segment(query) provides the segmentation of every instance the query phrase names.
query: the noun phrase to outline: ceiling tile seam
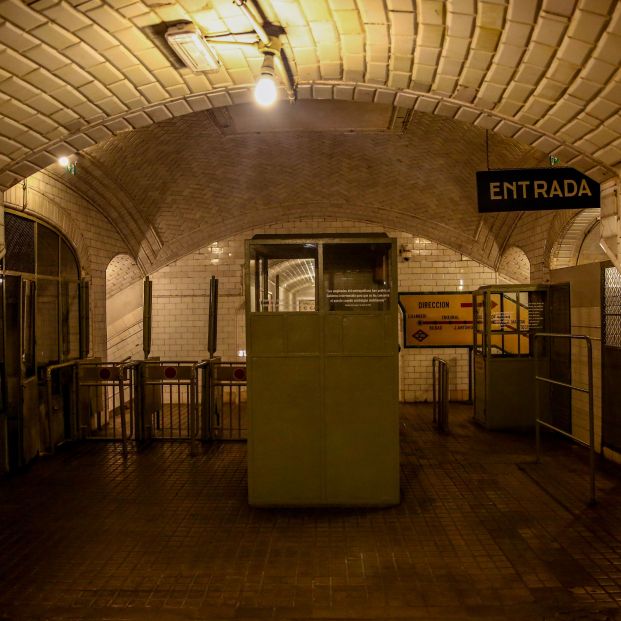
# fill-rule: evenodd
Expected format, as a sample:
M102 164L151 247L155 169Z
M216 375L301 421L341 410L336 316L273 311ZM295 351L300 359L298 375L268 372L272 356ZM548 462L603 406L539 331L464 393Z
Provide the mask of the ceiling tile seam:
M344 69L344 51L343 53L344 48L343 37L345 33L341 31L339 27L341 23L335 17L335 12L331 4L328 2L328 10L330 15L331 21L336 32L336 39L338 42L338 55L340 60L338 64L339 64L339 76L341 80L343 79ZM320 72L322 72L321 61L319 61ZM313 37L317 44L317 42L313 32Z
M487 67L480 83L474 103L476 103L480 93L486 86L488 84L492 85L494 83L489 77L494 68L494 59L498 57L502 52L502 46L503 36L505 36L505 29L508 17L508 11L506 5L504 5L502 13L502 22L500 25L500 34L497 39ZM483 101L484 98L481 98L481 107L484 108L493 109L499 102L502 98L502 94L496 101L491 101L492 105L491 107L487 106ZM483 27L483 18L481 18L481 27ZM479 22L478 17L479 13L477 13L477 23ZM506 91L506 85L502 92Z
M493 110L512 100L507 96L507 92L510 85L517 82L515 78L518 74L524 58L526 54L534 33L534 27L531 27L527 41L519 58L514 66L510 77L504 85L503 93L499 99L494 105ZM509 34L505 37L505 32L510 32L503 30L499 45L499 50L502 48L504 39L508 38ZM494 63L494 59L498 56L498 52L492 60L492 64L490 71L493 69ZM508 23L511 24L510 20Z
M551 82L560 83L552 78L552 72L555 61L559 60L565 62L559 55L563 42L568 36L567 32L571 29L572 22L575 18L576 13L574 12L569 20L565 23L565 27L561 36L560 43L555 49L555 53L551 56L545 72L535 89L524 104L521 110L526 109L533 100L546 101L549 103L549 100L539 96L541 92L547 86L546 82L553 81ZM552 108L561 103L560 97L564 97L572 86L576 81L576 75L583 70L586 63L583 63L582 69L575 73L571 80L565 84L557 99L545 113L547 115L552 113ZM546 118L540 118L538 123L544 122ZM591 57L595 46L591 46ZM516 116L520 115L518 110Z
M477 68L474 63L474 58L477 53L481 51L474 45L480 25L475 21L472 34L469 45L467 56L462 66L462 70L460 74L460 82L462 86L473 89L477 93L478 93L482 85L485 73L489 68L489 64L491 64L491 56L486 70L482 70ZM469 72L473 74L479 73L480 75L476 83L468 83L462 82L464 75Z
M76 87L67 80L60 76L55 71L51 71L45 66L39 65L37 68L21 77L13 75L14 78L27 83L36 88L32 82L24 79L33 73L40 72L55 79L64 84L62 88L66 88L73 94L78 97L82 97L90 103L101 110L99 104L102 100L97 101L89 97L82 92L82 88L94 83L98 84L107 91L107 96L114 98L120 103L122 103L113 93L108 90L104 84L94 79L81 87ZM39 95L45 95L55 101L61 110L68 107L54 96L54 93L58 91L46 92L39 89ZM64 69L71 66L73 61L67 57L67 63L58 69ZM78 114L77 116L85 121L88 119ZM40 45L47 45L43 41ZM8 48L16 51L14 48ZM26 100L26 103L31 100Z
M388 78L391 46L390 32L387 5L385 0L379 0L378 5L381 5L381 10L382 14L379 20L375 20L371 19L371 15L365 15L365 11L371 12L364 2L360 3L359 0L356 0L362 26L364 41L363 45L364 49L364 82L374 85L376 88L388 82ZM379 64L378 61L371 52L371 47L374 43L371 36L372 28L383 27L386 37L386 52L384 60L385 68L383 79L374 79L371 64ZM373 63L369 61L373 58Z
M446 5L444 2L441 4L442 10L442 15L441 19L442 23L441 32L441 38L440 42L438 58L441 58L442 54L442 50L444 49L447 38L447 10ZM439 78L440 74L439 69L440 65L439 61L435 63L434 73L431 82L430 87L432 91L437 88L437 82ZM453 92L456 90L453 88Z
M304 7L300 6L300 11L305 18L308 24L308 28L309 34L314 44L314 56L316 61L319 65L320 61L318 50L318 44L311 26L311 20L304 9ZM295 48L292 44L292 49L294 53L293 56L299 71L302 71L305 65L301 64L296 57Z
M446 18L446 31L443 40L443 45L440 54L440 65L443 60L447 59L459 62L459 68L456 72L457 76L450 76L456 78L456 82L451 95L457 95L461 89L467 88L462 85L461 78L468 56L471 45L473 31L475 27L475 19L471 20L470 28L468 34L468 46L460 58L450 57L448 47L453 39L464 40L463 33L451 32L452 28L451 26L452 22L449 18L449 13L458 15L458 13L452 13L447 7Z
M575 102L582 101L575 97L568 95L570 88L576 83L577 79L574 79L571 84L566 87L561 99L558 100L553 104L548 113L549 115L553 116L556 109L557 112L564 104ZM577 120L583 121L587 118L593 118L588 114L589 102L584 101L582 105L576 103L575 105L582 108L578 114L573 115L560 127L558 131L561 132L573 122ZM578 140L588 139L588 136L598 131L600 126L598 121L598 123L593 124L594 129L583 136ZM616 113L613 112L608 118L610 118L618 114L618 109ZM604 89L603 85L597 92L597 94L601 93ZM572 101L568 101L568 97L571 97ZM546 121L543 118L540 123Z

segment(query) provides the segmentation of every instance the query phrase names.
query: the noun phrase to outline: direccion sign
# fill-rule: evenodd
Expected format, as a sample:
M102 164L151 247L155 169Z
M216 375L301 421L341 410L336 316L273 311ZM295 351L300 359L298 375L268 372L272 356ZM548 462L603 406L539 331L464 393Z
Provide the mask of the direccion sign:
M513 169L482 171L476 172L478 211L482 213L493 212L598 208L600 204L600 187L598 183L577 170L567 167L553 168L525 169Z

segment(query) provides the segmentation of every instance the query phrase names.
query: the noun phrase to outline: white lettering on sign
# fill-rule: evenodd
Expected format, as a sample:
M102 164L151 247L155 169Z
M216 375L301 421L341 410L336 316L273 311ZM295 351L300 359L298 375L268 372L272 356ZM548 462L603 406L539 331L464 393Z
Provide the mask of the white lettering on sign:
M578 196L592 196L586 180L582 179L579 185L575 180L567 179L561 183L557 180L553 180L550 183L544 180L503 182L489 182L489 194L491 200L508 200L548 198L568 198Z
M369 307L373 304L386 302L390 297L390 290L377 288L378 289L332 289L327 291L327 297L330 304L340 304L347 307Z

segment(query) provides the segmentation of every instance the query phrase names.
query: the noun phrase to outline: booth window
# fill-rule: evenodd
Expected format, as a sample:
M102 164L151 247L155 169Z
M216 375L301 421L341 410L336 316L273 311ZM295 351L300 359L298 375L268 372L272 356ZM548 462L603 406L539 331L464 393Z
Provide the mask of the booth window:
M325 308L330 311L385 311L390 309L391 286L390 259L391 245L380 243L343 243L339 244L325 244L323 253L325 293Z
M300 243L298 244L265 244L253 246L250 261L250 291L252 312L309 312L316 311L317 293L317 270L318 256L317 243Z
M530 356L532 351L532 341L534 334L544 329L544 292L540 291L510 291L512 292L490 293L490 355L511 356Z

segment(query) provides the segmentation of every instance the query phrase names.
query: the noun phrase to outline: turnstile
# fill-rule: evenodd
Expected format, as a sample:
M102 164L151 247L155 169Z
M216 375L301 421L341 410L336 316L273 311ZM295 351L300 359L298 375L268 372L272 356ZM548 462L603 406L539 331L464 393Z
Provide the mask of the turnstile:
M384 234L350 235L256 236L246 244L246 307L249 429L248 438L249 501L252 505L307 506L389 505L399 503L398 364L396 242Z

